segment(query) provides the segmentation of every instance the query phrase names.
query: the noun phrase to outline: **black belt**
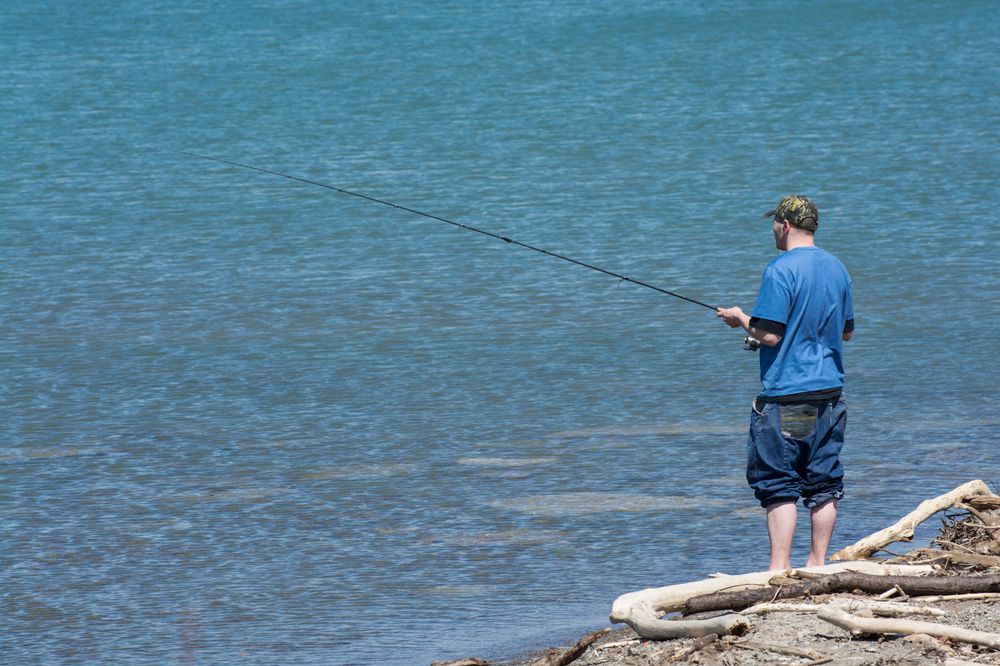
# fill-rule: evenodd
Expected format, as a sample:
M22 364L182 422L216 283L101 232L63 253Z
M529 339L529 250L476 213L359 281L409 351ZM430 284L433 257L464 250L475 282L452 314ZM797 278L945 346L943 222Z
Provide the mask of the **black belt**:
M755 403L762 404L791 404L814 403L823 403L839 399L843 391L842 387L836 387L831 389L779 396L770 396L758 395L755 399Z

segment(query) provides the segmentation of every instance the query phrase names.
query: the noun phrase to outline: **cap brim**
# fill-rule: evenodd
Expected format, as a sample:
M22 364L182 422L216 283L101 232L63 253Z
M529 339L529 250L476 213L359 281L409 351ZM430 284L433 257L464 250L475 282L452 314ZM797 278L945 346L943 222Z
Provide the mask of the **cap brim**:
M768 212L763 215L764 218L770 217L774 217L776 215L777 209Z

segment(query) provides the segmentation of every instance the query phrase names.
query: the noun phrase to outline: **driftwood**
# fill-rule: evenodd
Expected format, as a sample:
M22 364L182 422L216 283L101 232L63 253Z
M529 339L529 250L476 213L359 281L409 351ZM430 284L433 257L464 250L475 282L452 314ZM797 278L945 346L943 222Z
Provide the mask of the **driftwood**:
M934 603L942 601L973 600L983 601L988 603L996 601L1000 602L1000 593L970 593L968 594L958 594L934 596L923 596L910 599L913 601L927 603Z
M989 567L1000 567L1000 556L986 555L971 553L966 553L955 550L940 550L929 548L920 548L909 553L907 557L911 558L922 557L921 562L928 562L940 560L963 564L979 565Z
M823 610L818 614L818 618L849 631L854 635L865 634L921 634L963 642L987 646L993 648L1000 648L1000 634L984 632L956 627L949 625L928 622L908 620L856 617L839 609L830 607Z
M764 614L778 612L817 613L829 604L846 611L876 616L895 617L911 615L925 615L944 616L948 614L946 611L929 606L913 605L907 603L879 601L864 601L853 599L839 598L822 605L818 604L766 603L757 604L742 611L746 615Z
M688 599L683 610L684 615L720 610L741 610L761 602L858 590L866 593L877 594L897 585L908 596L953 593L1000 592L1000 575L988 576L961 576L939 577L909 576L879 576L846 571L805 581L796 585L702 595Z
M658 619L665 613L681 610L688 599L695 596L726 590L738 590L765 587L775 574L772 570L738 575L715 577L699 581L642 590L621 595L614 601L610 617L611 623L627 623L643 638L654 638L664 620ZM838 563L798 570L796 572L833 573L843 571L856 571L873 574L913 575L932 572L932 567L925 565L886 565L875 562L858 561Z
M591 645L597 640L609 632L609 628L605 628L584 636L571 647L558 653L546 655L532 662L529 666L565 666L576 660Z
M1000 509L1000 496L992 495L979 495L967 498L965 504L982 511L993 510Z
M598 646L595 646L595 649L605 650L615 648L617 648L639 644L641 640L637 638L635 639L630 639L614 642L604 643Z
M976 504L974 498L978 496L994 497L993 494L982 480L972 480L945 494L921 502L916 509L902 518L895 524L871 535L833 554L830 560L857 560L872 554L889 544L898 541L911 541L916 526L938 512L963 502L971 505Z
M712 635L742 634L750 627L747 619L740 615L731 613L701 620L692 620L680 621L659 619L653 608L638 608L634 616L626 621L640 637L655 640L667 640L681 638L697 638Z
M687 600L693 596L724 590L738 590L765 586L775 576L773 570L730 576L721 576L694 582L643 590L622 595L614 602L610 618L613 623L627 623L640 637L659 640L683 637L697 637L712 633L722 635L739 631L745 626L746 620L738 616L730 617L731 623L727 620L728 626L721 627L700 621L689 621L681 622L659 619L665 613L681 610ZM864 561L840 563L805 569L797 572L829 573L844 571L860 571L875 574L914 574L931 572L931 567L924 565L908 565L896 566Z
M533 661L529 666L567 666L580 657L590 645L610 631L606 628L587 635L582 638L571 647L562 651L545 655ZM469 657L451 661L440 661L432 662L430 666L490 666L489 662L483 659L475 657ZM631 641L623 641L622 645ZM610 644L606 647L619 644Z
M984 514L971 500L975 498L970 498L970 501L966 502L962 502L958 504L958 508L962 509L976 516L985 526L996 527L1000 527L1000 517L993 518Z

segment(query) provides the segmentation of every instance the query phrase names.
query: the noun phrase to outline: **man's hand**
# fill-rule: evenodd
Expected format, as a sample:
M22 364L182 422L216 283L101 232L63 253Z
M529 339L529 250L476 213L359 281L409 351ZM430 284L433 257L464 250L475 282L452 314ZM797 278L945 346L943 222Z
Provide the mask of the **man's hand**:
M749 325L749 317L738 307L732 307L730 308L718 308L716 313L718 318L724 321L730 328L741 328L748 329Z
M781 342L782 336L777 334L758 329L750 325L750 318L740 307L734 307L730 308L718 308L716 313L718 318L723 321L732 328L741 328L745 331L753 338L770 347L775 347Z

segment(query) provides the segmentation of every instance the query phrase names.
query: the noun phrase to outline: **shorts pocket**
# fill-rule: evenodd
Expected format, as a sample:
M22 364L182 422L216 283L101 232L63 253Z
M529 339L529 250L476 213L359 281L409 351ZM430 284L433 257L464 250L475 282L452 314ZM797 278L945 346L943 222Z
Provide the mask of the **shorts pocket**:
M780 411L780 428L783 436L799 440L806 440L812 437L816 429L816 422L819 409L816 405L804 403L802 404L785 404L779 405Z

